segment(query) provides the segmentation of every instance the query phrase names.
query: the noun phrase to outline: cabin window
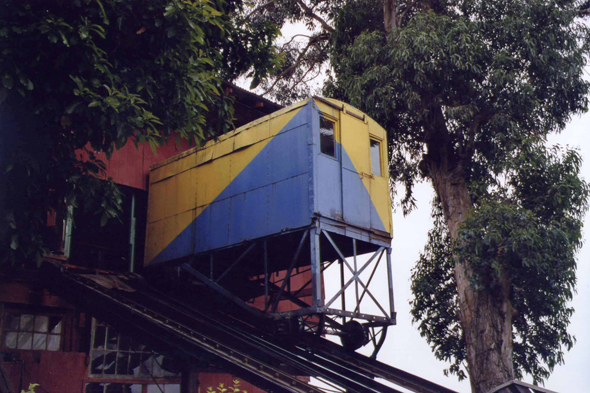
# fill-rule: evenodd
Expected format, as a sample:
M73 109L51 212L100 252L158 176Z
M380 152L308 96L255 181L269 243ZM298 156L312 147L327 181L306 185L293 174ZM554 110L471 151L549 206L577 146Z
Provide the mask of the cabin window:
M24 350L38 350L57 351L61 349L63 322L63 317L60 315L40 315L29 313L19 313L7 312L3 314L2 333L2 343L4 348Z
M322 116L320 116L320 149L321 153L332 157L336 157L335 138L335 123L329 120Z
M371 163L372 173L377 176L382 176L381 151L381 142L377 140L371 139L370 144Z

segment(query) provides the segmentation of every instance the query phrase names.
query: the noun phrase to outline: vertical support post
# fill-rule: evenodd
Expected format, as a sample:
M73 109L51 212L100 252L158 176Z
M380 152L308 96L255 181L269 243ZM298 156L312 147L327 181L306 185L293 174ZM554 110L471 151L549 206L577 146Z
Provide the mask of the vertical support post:
M130 233L129 244L130 248L129 257L130 262L129 265L129 271L134 273L135 259L136 232L136 219L135 215L136 205L136 199L135 194L132 194L131 206L130 229Z
M266 238L263 242L264 262L264 309L267 310L268 304L268 262L267 245L267 241Z
M312 284L312 306L319 307L323 306L321 292L321 272L320 233L320 229L316 226L310 230L310 243Z
M395 320L395 311L394 303L393 284L392 276L391 255L391 248L387 248L387 268L389 296L390 310L391 318Z
M65 229L64 248L64 256L69 259L71 252L71 242L73 222L73 218L74 210L73 206L68 206L67 212L67 216Z
M339 258L340 268L340 280L341 288L345 287L344 266L344 262L340 259ZM341 299L342 311L346 311L345 289L344 289L341 295ZM342 315L342 320L343 324L346 323L346 317Z
M355 280L355 287L356 305L356 309L359 314L361 311L360 303L359 298L359 286L358 282L359 278L357 277ZM358 272L357 261L357 246L356 239L352 239L353 243L353 250L354 268L354 272L355 276Z
M213 281L214 281L214 260L213 253L211 253L210 256L210 280Z

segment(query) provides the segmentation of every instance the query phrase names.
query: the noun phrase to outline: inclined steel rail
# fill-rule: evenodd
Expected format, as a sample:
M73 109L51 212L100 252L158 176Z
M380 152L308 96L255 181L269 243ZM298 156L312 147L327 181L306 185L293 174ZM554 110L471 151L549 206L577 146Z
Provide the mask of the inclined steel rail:
M140 330L145 336L149 336L196 360L205 351L227 364L236 375L255 384L261 385L270 392L286 392L319 393L325 391L301 380L296 376L312 376L338 389L348 392L372 392L395 393L400 391L375 381L375 377L382 378L412 391L420 393L454 393L453 391L364 356L346 351L339 346L321 338L312 336L304 336L296 343L278 342L260 328L260 322L250 315L241 319L237 319L221 307L208 307L203 304L203 310L187 305L179 300L162 293L142 282L134 282L132 292L109 289L86 277L63 268L60 275L51 279L49 286L55 290L68 292L70 300L83 301L102 311L103 315L111 317Z

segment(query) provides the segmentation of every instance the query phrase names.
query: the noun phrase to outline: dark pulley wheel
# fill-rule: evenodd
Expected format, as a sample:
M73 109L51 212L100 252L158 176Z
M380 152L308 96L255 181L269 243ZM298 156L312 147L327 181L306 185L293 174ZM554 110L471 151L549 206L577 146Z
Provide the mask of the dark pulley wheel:
M359 322L355 321L349 321L343 325L343 326L340 338L343 347L348 350L353 351L361 347L369 342L369 337L368 332Z

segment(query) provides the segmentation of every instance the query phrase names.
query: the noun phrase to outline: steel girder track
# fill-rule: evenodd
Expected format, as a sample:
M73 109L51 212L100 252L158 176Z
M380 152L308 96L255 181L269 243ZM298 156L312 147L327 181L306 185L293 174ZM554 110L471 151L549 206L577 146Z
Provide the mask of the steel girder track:
M453 391L369 358L346 351L339 346L318 337L304 337L300 343L278 344L266 337L264 332L254 327L258 323L246 324L233 318L227 313L211 311L204 313L186 305L177 300L159 292L152 287L134 285L135 292L124 292L105 288L93 281L78 274L66 270L52 280L50 287L70 293L69 300L83 301L105 319L117 320L133 326L134 332L141 331L144 337L150 337L166 347L172 346L194 360L203 356L203 351L221 360L222 364L237 376L271 392L287 392L318 393L324 391L297 379L297 375L313 376L338 387L347 392L372 392L395 393L399 391L377 382L374 377L383 378L415 392L424 393L453 393Z

